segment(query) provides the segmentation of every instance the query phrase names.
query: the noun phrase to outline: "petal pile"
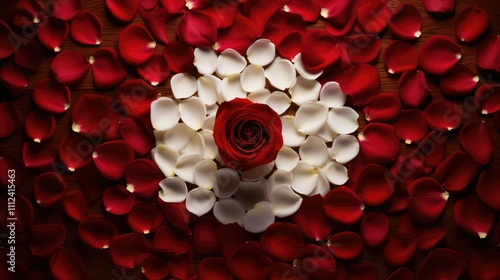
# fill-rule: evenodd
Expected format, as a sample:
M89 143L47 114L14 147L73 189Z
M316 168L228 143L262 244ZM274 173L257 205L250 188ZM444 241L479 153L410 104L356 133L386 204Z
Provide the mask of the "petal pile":
M127 63L133 65L138 65L142 64L146 62L153 56L156 45L156 43L148 31L145 27L137 23L134 23L129 25L124 29L120 33L118 37L118 50L121 58Z
M384 52L384 62L386 66L387 70L389 74L399 75L407 71L414 70L418 67L418 53L415 48L411 45L407 43L402 41L397 40L390 43L386 48Z
M471 42L475 41L480 38L482 34L484 34L489 24L489 20L486 11L480 8L476 7L469 7L464 9L458 17L455 22L455 32L458 38L463 42Z
M425 42L420 49L419 58L419 62L421 67L425 72L433 75L442 76L449 72L460 60L462 56L460 47L450 38L448 36L440 35L435 35Z
M500 70L500 57L499 53L500 45L500 36L498 35L491 34L482 41L478 48L476 55L476 62L479 67L483 69L496 71L499 72Z
M71 22L70 27L70 34L73 40L74 40L78 43L86 45L100 45L102 41L101 36L102 38L103 27L102 23L98 17L93 13L89 11L83 11L77 15L75 19Z
M418 8L411 4L406 3L393 10L391 18L389 22L389 26L395 35L399 38L405 40L413 40L421 36L422 16L419 11Z

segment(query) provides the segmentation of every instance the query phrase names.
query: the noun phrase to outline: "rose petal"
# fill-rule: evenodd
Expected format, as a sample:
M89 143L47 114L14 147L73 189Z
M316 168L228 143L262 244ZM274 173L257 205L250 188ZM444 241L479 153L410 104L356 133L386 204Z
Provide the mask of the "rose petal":
M247 94L244 90L241 85L241 78L240 80L241 75L239 73L235 74L231 74L223 79L222 82L221 97L222 97L224 101L230 101L236 98L246 98Z
M164 179L164 176L160 170L152 161L144 159L138 159L128 163L125 169L125 172L127 184L127 190L141 197L149 198L156 194L159 188L159 182Z
M291 187L287 185L279 185L274 187L269 200L274 208L274 215L280 218L287 217L293 215L299 208L302 202L302 198L298 195L292 191Z
M74 190L67 192L63 200L63 207L67 215L74 220L80 223L87 217L88 213L89 204L81 190Z
M306 70L305 66L303 64L300 52L301 50L301 45L302 37L303 33L299 31L293 31L281 39L276 47L277 51L280 56L293 62L296 69L300 74L302 76L311 78L314 76L318 75L318 73L322 73L322 70L316 73L312 73Z
M359 35L355 35L350 38L346 46L348 55L351 61L355 63L369 63L375 60L380 52L381 46L381 41L379 37L375 35L371 34L361 34Z
M291 87L294 83L296 79L296 73L292 63L288 60L277 57L265 70L265 76L268 80L271 85L276 88L280 90L284 90Z
M410 144L422 140L427 134L427 126L426 119L422 111L414 109L410 109L408 110L402 110L397 118L394 122L394 131L398 138L405 142L406 144ZM427 108L425 112L428 112Z
M216 199L214 193L211 191L201 187L194 189L189 192L186 198L186 207L188 211L200 217L210 211L214 206Z
M20 120L21 116L19 110L15 104L11 103L2 102L0 105L0 118L5 121L0 129L0 138L5 138L9 136L15 132L20 125ZM29 120L28 118L27 116L27 120Z
M153 130L150 120L145 118L139 119L123 118L120 122L120 136L125 140L138 156L144 155L151 150L154 146L154 136L152 132Z
M113 113L111 109L111 98L102 95L92 94L86 94L81 96L74 105L72 112L72 122L73 120L72 129L73 131L83 135L87 135L99 137L111 130L118 133L118 120L113 118ZM102 120L106 120L107 124L104 126Z
M384 62L386 66L388 73L398 75L411 70L415 70L418 65L418 54L415 48L411 45L405 42L396 40L390 43L386 48L384 52Z
M495 211L482 201L477 195L473 194L458 200L455 204L454 212L455 222L459 227L473 235L477 236L481 239L486 238L492 228L495 221Z
M399 234L401 235L391 236L389 239L384 248L384 253L385 259L390 265L399 266L406 264L413 256L416 250L417 245L413 238L409 236Z
M167 261L160 257L153 255L149 255L147 258L140 262L141 270L141 271L146 278L151 279L160 279L165 278L169 274L169 270Z
M393 10L389 25L394 34L399 38L406 40L412 40L420 37L421 33L422 21L422 17L419 11L415 6L411 4L406 3Z
M363 213L364 206L362 200L350 189L344 186L333 189L326 194L324 198L324 203L323 207L326 215L334 220L344 224L353 224L357 222L361 217Z
M247 63L244 57L234 50L232 49L227 49L222 52L218 58L216 72L218 76L223 78L228 76L232 74L236 74L241 72L246 67Z
M399 89L402 103L410 107L415 108L421 107L424 102L427 98L430 95L431 91L428 86L425 76L424 72L418 70L414 71L406 71L401 77L399 81Z
M92 156L95 164L103 176L111 180L117 180L124 176L125 168L126 164L133 160L134 160L134 153L130 146L125 141L121 140L116 140L114 141L110 141L99 145L96 149Z
M295 168L299 161L299 157L297 153L292 149L288 147L284 146L280 150L275 161L276 167L279 170L290 171Z
M306 69L310 71L315 72L322 70L336 62L339 59L341 54L338 40L334 36L323 30L309 30L304 35L302 39L301 50L301 55L302 61Z
M256 91L259 90L264 89L266 82L265 76L264 74L264 70L261 66L253 64L251 64L244 69L241 75L241 81L242 87L245 91L250 92Z
M481 165L487 164L490 160L492 156L495 144L489 131L487 124L483 121L484 122L476 122L467 124L463 126L459 133L459 137L460 144L464 151L468 153L475 162Z
M348 269L346 273L347 274L349 278L347 279L362 280L374 280L378 279L377 276L377 268L375 264L369 263L363 263L359 264L351 264Z
M409 206L409 210L413 217L421 221L430 222L437 220L443 211L449 196L449 194L436 180L429 178L423 178L414 181L409 188L409 193L411 197Z
M43 53L43 49L41 45L34 39L24 44L20 45L15 55L15 63L18 65L30 70L35 71L40 67L42 60Z
M378 34L382 32L387 26L391 16L391 10L389 6L385 0L380 0L378 1L366 1L363 3L361 3L357 9L358 17L358 21L360 24L362 29L367 33Z
M488 114L492 114L500 111L500 86L493 84L483 84L475 93L474 98L475 104L477 109L484 115Z
M19 96L25 92L29 82L29 78L27 74L22 67L18 66L14 64L6 64L0 68L0 81L5 87L9 91L10 96L15 97Z
M210 47L214 45L217 39L217 24L215 20L210 16L198 11L194 10L189 10L185 12L179 24L177 31L178 37L187 44L193 47Z
M445 100L435 101L426 107L424 113L428 124L430 128L434 129L447 130L451 130L456 128L461 125L462 119L462 113L461 108L457 106L450 102Z
M425 226L421 226L418 236L416 238L417 246L419 250L421 250L425 251L433 249L440 240L445 236L446 232L446 231L438 226L433 227Z
M319 175L315 172L316 168L302 161L300 161L297 165L292 171L292 182L291 187L297 192L304 195L309 195L313 192L317 185L319 180Z
M244 225L245 214L245 210L242 204L238 200L231 198L220 198L215 204L213 208L214 217L215 216L219 222L225 225L232 223L237 223L240 225Z
M109 253L112 260L115 265L127 268L134 268L134 259L139 255L143 253L147 253L151 251L151 242L143 235L135 233L128 233L113 237L110 242Z
M500 167L497 165L492 165L482 172L477 183L476 192L481 199L487 204L494 209L498 211L500 208L498 197L499 192L497 191L498 187L497 181L500 174L498 171Z
M44 17L40 23L37 33L37 36L41 44L45 47L57 53L57 52L61 51L62 42L63 43L67 37L69 33L69 28L68 23L60 19L53 17Z
M24 163L21 158L13 155L5 155L0 157L0 171L2 175L0 175L0 187L7 190L9 185L13 185L17 188L21 187L25 183L27 179L28 171ZM16 170L16 177L14 181L10 180L8 170L12 169Z
M20 195L15 195L15 204L16 210L14 214L14 217L8 214L6 206L0 211L0 215L3 220L0 226L3 230L7 230L7 217L11 217L17 219L14 221L15 225L15 232L19 233L28 230L32 226L33 222L33 207L31 203L24 196ZM9 200L7 195L1 196L1 201L3 205L7 205Z
M196 253L205 255L214 254L218 254L217 241L218 236L216 231L222 226L213 215L203 215L197 222L194 228L193 232L194 248Z
M314 240L320 240L327 236L331 232L332 228L331 224L327 223L325 215L323 211L322 207L323 198L319 195L315 195L313 196L304 198L300 207L298 211L293 215L293 219L294 223L298 225L301 230L303 235Z
M0 59L6 58L7 57L14 53L16 49L18 44L13 32L12 31L6 23L2 20L0 20L0 36L1 40L0 47Z
M498 264L500 263L500 256L498 253L490 252L476 252L471 255L470 268L470 279L492 279L496 278L500 276L500 272Z
M399 154L399 141L394 132L394 128L390 125L384 124L373 123L366 126L364 130L358 136L362 156L366 162L380 164L394 162L397 158Z
M90 141L83 136L71 133L67 133L63 138L59 144L58 151L59 158L62 164L70 171L74 171L86 165L92 161L92 153L94 149Z
M77 51L69 50L64 50L59 54L58 54L52 62L51 67L51 72L54 78L62 84L65 85L73 85L79 83L83 78L90 64L87 60L83 54Z
M282 8L281 4L277 2L261 1L254 1L250 2L246 1L243 5L242 9L242 13L250 19L254 23L259 35L267 24L271 19L270 18ZM297 15L297 18L302 18Z
M168 267L170 276L179 279L191 279L190 276L195 274L193 262L192 250L187 253L182 255L174 255L169 258Z
M384 243L387 239L389 235L390 225L389 220L385 214L378 212L372 212L364 215L361 223L361 228L360 230L362 238L366 245L371 246L379 246Z
M33 256L40 258L46 258L57 252L58 250L63 244L66 238L66 230L64 225L55 224L51 223L46 223L48 224L34 225L32 226L30 232L31 236L30 241L30 248Z
M47 170L51 169L54 162L54 156L48 145L44 144L45 143L40 144L32 142L25 142L22 147L22 155L23 161L25 165L28 169L41 170Z
M319 0L293 0L295 1L290 1L284 6L284 10L287 12L299 14L305 22L310 23L316 22L319 16L321 7Z
M157 204L150 202L145 202L140 201L136 202L127 216L127 223L130 229L135 232L139 234L147 234L156 231L164 221L164 217L160 209Z
M106 6L107 8L113 16L115 18L120 21L124 22L128 22L132 20L136 15L139 4L139 0L106 0Z
M275 55L275 46L270 40L266 39L259 39L249 46L246 52L246 56L250 63L262 66L266 66L271 63L274 59Z
M463 42L471 42L475 41L480 38L482 34L484 34L489 24L489 20L486 11L480 8L476 7L469 7L464 9L461 13L457 18L455 22L455 32L458 38Z
M175 101L170 98L164 97L160 97L151 103L151 121L155 129L160 130L167 130L173 128L178 122L180 118L180 114L178 109L179 105Z
M79 279L85 279L87 270L85 264L80 255L71 249L62 247L50 258L50 269L53 276L58 279L66 279L70 278Z
M333 10L336 10L331 16L332 10L329 11L328 10L328 15L325 15L326 11L322 10L322 16L328 19L325 26L326 31L334 36L343 36L347 34L352 30L357 19L357 8L360 3L347 1L342 1L338 3L343 6ZM333 2L332 0L328 2Z
M79 224L78 229L78 235L81 241L85 244L93 248L100 249L104 249L108 248L110 244L110 240L117 235L117 230L114 224L109 220L103 216L99 215L91 215L86 218Z
M278 222L268 227L261 237L260 242L263 251L272 257L279 260L286 261L291 261L298 255L300 248L304 245L304 241L298 226L290 223Z
M389 121L393 119L400 113L401 107L401 103L397 95L392 93L380 93L375 100L368 105L364 107L365 119L371 122L384 122Z
M500 48L500 36L491 34L482 41L478 48L476 56L476 62L479 67L483 69L489 70L500 71L500 55L498 55L498 51Z
M228 28L234 23L236 18L238 14L238 3L233 2L225 0L225 1L218 2L208 1L204 1L203 6L199 11L206 14L215 19L218 28ZM195 2L191 0L187 2Z
M244 55L250 45L256 41L257 37L257 31L254 22L239 13L237 13L234 21L229 27L225 28L219 28L217 31L217 39L215 43L212 47L218 52L220 52L228 49L232 49L236 51L242 55Z
M78 187L83 193L86 199L90 201L94 201L101 197L106 187L109 186L109 181L101 175L94 163L91 161L90 163L83 167L76 170L75 177Z
M261 91L263 91L267 92L267 97L265 101L262 103L266 104L273 109L276 113L280 115L284 113L289 108L291 104L291 100L289 96L285 93L280 91L274 91L273 93L269 94L267 89L265 89ZM247 98L255 102L254 98L253 96L254 96L256 92L255 92L248 95ZM264 92L263 95L265 94Z
M168 43L167 34L167 28L168 24L169 16L167 9L161 7L157 7L150 11L146 11L142 8L139 8L139 12L144 22L146 27L151 34L154 39L159 42L165 45ZM139 3L142 4L142 1Z
M357 191L359 196L366 205L371 206L376 206L380 205L388 200L391 196L394 191L394 181L387 177L389 170L382 166L374 164L369 164L364 167L359 176L358 181L358 187Z
M111 88L119 84L126 76L126 70L120 61L117 53L114 49L110 48L99 48L89 60L92 66L93 78L94 84L98 89L107 88Z
M420 65L425 72L434 75L442 76L450 71L458 62L462 58L460 47L449 37L442 35L437 35L432 37L423 44L420 50L419 59Z
M156 45L156 43L149 33L145 27L137 23L134 23L129 25L124 29L120 33L118 37L118 48L120 56L126 63L134 65L138 65L142 64L146 62L153 56Z
M266 201L262 201L254 205L254 209L251 209L246 213L245 218L245 230L252 233L260 233L266 230L269 226L273 224L275 220L274 208L272 204Z
M124 186L118 185L114 185L116 186L111 186L106 188L104 192L103 198L103 202L107 212L117 215L121 215L129 213L133 206L135 202L135 195L127 191Z
M280 118L283 126L282 128L282 132L284 144L284 146L294 147L298 147L299 146L305 141L306 137L306 135L298 131L294 124L295 122L295 118L296 117L287 115Z
M39 142L47 140L51 138L55 131L56 126L55 123L55 119L51 115L44 112L36 111L32 111L26 116L25 123L25 132L27 136L36 142L40 143ZM1 119L9 120L8 116Z
M214 279L229 280L233 279L233 275L232 275L228 265L228 262L226 258L218 257L210 257L202 259L199 265L199 269L198 276L200 280L209 279Z
M293 85L290 87L289 92L291 95L291 100L296 104L300 106L308 102L317 100L319 96L321 86L320 83L314 80L309 80L300 76L298 76Z
M195 58L192 47L183 42L179 41L174 41L166 45L162 54L168 63L169 66L173 72L178 73L188 72L194 67L193 63ZM215 67L215 62L213 66Z
M163 83L167 79L170 74L170 69L166 61L162 55L155 54L147 63L138 67L137 70L142 79L143 79L153 86Z
M339 259L344 260L351 260L355 258L360 255L363 249L363 241L361 237L357 234L349 231L345 231L340 233L336 234L329 238L327 245L331 251L333 256Z
M446 96L453 97L460 97L468 95L475 90L479 80L479 76L474 75L474 73L467 67L461 64L457 64L451 69L449 73L442 77L440 84L440 89L442 94Z
M460 151L457 151L448 157L438 165L435 172L437 181L443 184L443 187L447 190L451 192L456 192L464 190L467 186L476 176L479 172L481 166L473 162L471 158L467 154Z
M348 134L356 131L359 126L357 120L359 116L356 111L349 107L340 107L338 108L333 108L329 111L327 123L331 130L339 134Z
M461 275L467 263L464 257L455 251L445 248L440 248L432 251L428 254L421 267L418 276L423 279L437 279L441 278L456 279Z
M70 23L70 34L73 39L78 43L86 45L100 45L102 34L103 27L102 23L98 17L93 13L89 11L83 11Z
M243 244L235 250L233 254L228 261L230 269L234 276L238 278L243 280L256 279L265 279L271 271L273 262L269 257L265 256L260 247L259 243L251 241Z
M326 162L329 156L326 144L318 138L314 136L309 136L305 142L304 142L299 149L299 153L302 160L307 163L315 167L319 167L323 166Z
M195 131L201 128L205 120L206 112L206 108L203 102L199 98L195 97L191 97L187 99L180 102L179 107L179 111L181 120L187 125Z
M446 14L450 14L454 12L455 8L455 0L441 0L435 1L437 0L423 0L423 4L426 11L432 14L438 14L436 15Z
M158 198L157 202L166 218L170 224L180 229L186 233L191 235L191 230L188 226L189 217L189 213L186 208L185 202L179 203L166 203Z
M307 275L311 277L311 279L327 279L330 277L335 276L336 272L336 261L326 249L317 245L312 244L308 244L301 249L298 256L294 261L294 266L298 275ZM308 269L310 262L314 263L316 269L312 271L313 270Z

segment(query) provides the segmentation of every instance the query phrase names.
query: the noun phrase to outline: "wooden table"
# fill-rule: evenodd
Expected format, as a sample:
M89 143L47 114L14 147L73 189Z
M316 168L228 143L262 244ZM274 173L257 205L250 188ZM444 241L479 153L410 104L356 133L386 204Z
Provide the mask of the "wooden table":
M17 192L26 196L34 204L34 224L61 223L66 225L67 237L64 246L74 249L81 255L88 269L87 279L124 279L120 271L114 269L106 251L91 249L81 244L77 235L77 223L66 216L62 208L58 205L46 208L36 207L32 193L33 181L38 172L30 172L27 182ZM449 36L457 41L454 31L454 22L458 14L466 8L474 5L487 11L490 21L490 34L500 34L500 2L496 0L457 0L455 16L443 19L436 19L429 16L424 9L420 0L403 1L411 3L418 7L423 17L422 38L415 43L417 49L431 36L441 34ZM484 240L479 240L457 227L454 222L453 209L458 196L452 195L447 204L444 214L440 220L440 224L447 232L445 237L437 246L456 250L468 258L472 252L483 251L500 252L493 233ZM38 71L31 75L27 93L17 98L10 98L4 89L0 90L0 102L7 101L15 103L19 108L23 117L35 108L31 96L35 82L49 76L50 64L55 54L45 49L44 60ZM124 26L112 21L106 9L104 0L82 0L84 9L94 12L101 20L104 26L103 41L100 47L116 47L117 36ZM28 245L28 233L22 233L17 236L18 243L17 248L18 260L32 270L48 271L48 259L36 260L32 257ZM371 262L378 266L379 279L384 279L397 268L388 265L384 260L382 248L365 248L361 256L353 262ZM21 128L13 135L0 141L0 155L21 155L21 146L25 139L23 129ZM58 145L64 135L71 130L70 111L56 118L57 128L55 135L49 141L52 151L56 153ZM398 92L398 79L389 76L385 68L381 53L374 63L382 78L382 92ZM71 101L72 105L83 94L95 92L90 69L81 83L71 89ZM469 117L464 119L464 123L468 123L483 120L487 123L498 147L500 147L500 133L493 129L492 116L480 116L476 110L472 110ZM477 46L460 44L463 56L462 63L477 72L475 57ZM63 44L62 49L73 49L83 52L87 58L99 48L96 46L85 47L76 44L69 37ZM427 253L417 252L407 265L413 272L417 273ZM0 0L0 18L8 22L9 13L16 1ZM447 156L460 149L456 133L451 132L447 144ZM430 80L429 84L432 91L432 100L444 99L439 90L439 81ZM382 35L382 52L392 40L397 39L388 28ZM168 40L175 41L175 30L180 18L173 18L169 25ZM102 202L99 200L91 204L90 214L104 213ZM401 215L390 216L392 234L396 234ZM64 177L70 190L77 188L74 176L67 173ZM169 82L158 87L163 94L170 94ZM500 148L496 148L493 162L500 165ZM415 146L409 147L401 143L402 154L408 154ZM404 2L390 0L390 7L393 9ZM127 79L137 78L133 71L129 71ZM360 132L367 123L360 117ZM320 20L312 28L320 28L325 24ZM1 60L0 64L12 63L12 58ZM114 91L98 91L102 94L112 96ZM158 45L156 51L161 54L164 46ZM474 181L469 187L467 192L473 191ZM138 14L134 21L143 22ZM453 101L462 106L463 101ZM364 116L361 109L357 109L360 115ZM467 271L461 278L467 279ZM480 77L486 81L489 77ZM121 224L125 219L119 218ZM359 232L356 225L354 230ZM132 271L128 275L135 275Z

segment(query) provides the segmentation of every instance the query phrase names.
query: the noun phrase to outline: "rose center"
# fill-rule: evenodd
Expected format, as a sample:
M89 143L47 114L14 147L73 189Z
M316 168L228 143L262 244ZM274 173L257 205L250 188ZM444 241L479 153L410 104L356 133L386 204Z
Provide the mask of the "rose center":
M233 135L236 140L234 144L242 151L249 152L253 152L257 151L261 148L267 144L268 136L265 130L258 122L252 121L244 121L236 125Z

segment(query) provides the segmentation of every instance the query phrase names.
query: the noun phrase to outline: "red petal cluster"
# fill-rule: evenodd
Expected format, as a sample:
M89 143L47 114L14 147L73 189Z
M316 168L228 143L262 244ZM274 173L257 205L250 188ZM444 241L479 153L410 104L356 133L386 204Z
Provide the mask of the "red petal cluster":
M54 114L60 114L65 112L70 106L70 100L71 100L69 87L61 84L55 80L48 78L39 81L35 86L32 97L35 105L44 111Z
M458 192L464 190L469 184L480 172L481 166L475 163L468 154L458 151L449 156L436 167L435 173L437 181L441 183L446 190L452 192Z
M71 249L62 247L50 259L50 269L53 276L57 279L74 279L81 280L85 279L87 270L85 264L80 255Z
M325 69L328 66L336 62L340 57L341 53L339 43L337 39L326 31L313 29L314 30L308 30L302 37L301 49L302 59L305 67L309 70L315 72Z
M127 189L132 193L134 193L138 196L147 198L151 197L156 194L159 189L159 182L165 178L165 177L161 171L152 161L144 159L137 159L127 164L125 169L125 173L127 184Z
M129 226L134 232L138 233L147 234L156 231L164 221L164 217L160 209L157 204L150 202L143 202L140 201L136 202L127 216L127 221Z
M230 269L233 275L243 280L258 279L265 279L267 275L269 275L271 271L273 263L271 259L265 255L262 251L259 243L255 242L246 242L234 251L233 255L229 258L228 263Z
M427 123L431 129L437 130L450 131L459 127L462 122L462 111L460 107L448 101L444 100L440 100L433 102L427 106L424 112Z

